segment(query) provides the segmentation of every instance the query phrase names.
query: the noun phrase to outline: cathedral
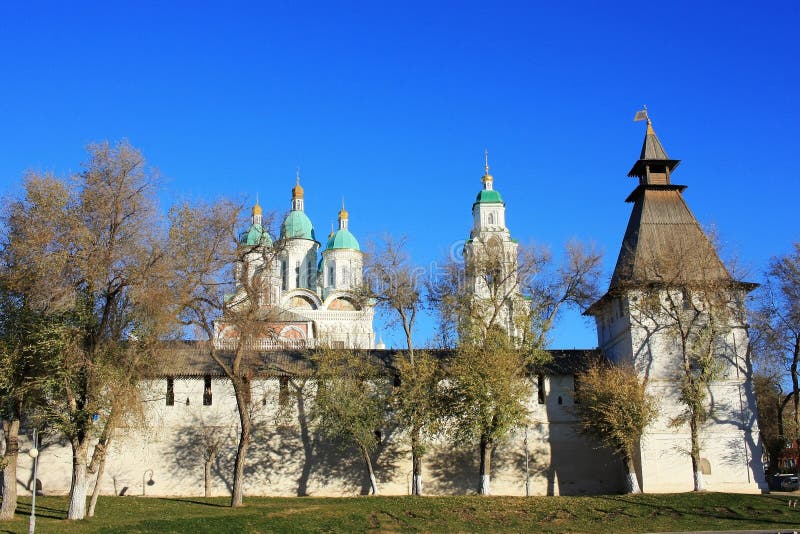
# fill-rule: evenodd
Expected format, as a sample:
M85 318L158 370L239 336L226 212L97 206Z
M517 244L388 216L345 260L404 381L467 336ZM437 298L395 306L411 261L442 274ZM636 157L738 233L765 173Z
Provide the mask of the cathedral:
M744 296L753 286L731 278L682 196L686 186L672 183L679 161L669 157L648 119L643 147L628 176L638 180L627 200L633 206L608 291L585 312L595 319L599 347L582 350L550 350L553 362L539 379L528 405L530 421L497 447L492 476L493 493L511 495L563 495L617 493L625 486L619 459L579 431L574 410L575 377L588 359L602 355L614 362L632 364L658 398L662 413L641 441L634 463L643 492L691 491L694 473L701 470L707 490L756 493L766 489L744 318ZM304 209L304 191L298 180L292 191L291 207L275 240L265 228L260 205L253 206L251 224L239 237L253 256L235 268L263 281L258 298L280 312L269 319L273 332L252 347L263 363L252 380L253 414L257 421L246 470L246 495L353 495L366 491L359 457L316 434L310 421L314 395L313 374L301 349L323 345L364 350L368 354L390 362L397 354L374 344L373 309L353 298L353 289L363 282L363 253L349 226L349 214L342 205L336 228L322 246ZM167 368L141 385L148 425L144 428L123 428L113 445L101 487L106 494L203 495L205 453L212 442L219 449L210 468L212 494L227 495L231 488L231 469L236 446L236 404L231 387L201 344L186 342L174 348ZM659 296L661 300L677 295L689 307L688 290L699 282L718 281L733 297L722 342L715 349L724 365L709 388L714 415L700 428L702 457L697 467L689 460L690 438L688 424L678 425L681 362L674 332L659 327L659 316L643 305L645 290L664 282L666 277L679 285ZM524 326L514 319L529 305L516 288L517 244L506 225L505 204L486 163L481 189L472 206L472 226L465 250L468 289L484 302L500 302L491 319L517 338ZM429 447L424 466L426 494L475 493L479 456L475 446L442 440ZM384 428L375 463L382 494L410 494L411 459L404 437ZM71 453L68 444L55 442L41 448L39 471L45 493L66 493L70 486ZM689 251L701 252L706 261L680 269L657 269ZM220 350L237 341L235 328L220 321L214 342ZM498 258L497 267L487 278L468 266L487 257ZM284 243L267 262L259 251L278 242ZM240 284L229 302L232 307L245 298Z
M314 228L304 209L304 192L298 173L297 184L292 188L291 209L280 225L279 241L282 246L273 254L265 253L265 249L270 250L276 245L263 224L263 211L258 202L252 207L250 228L240 233L239 242L248 251L244 262L235 268L236 292L227 303L231 307L246 297L242 286L244 281L259 277L256 290L260 295L261 305L277 312L270 320L275 328L254 347L265 350L285 348L312 348L319 345L335 348L374 349L375 338L372 326L374 311L370 304L361 305L353 298L352 290L363 284L363 256L357 238L349 231L349 215L343 204L338 214L338 229L331 231L321 252ZM238 342L236 328L221 322L216 325L216 341L222 347ZM243 276L243 269L248 269L247 277Z

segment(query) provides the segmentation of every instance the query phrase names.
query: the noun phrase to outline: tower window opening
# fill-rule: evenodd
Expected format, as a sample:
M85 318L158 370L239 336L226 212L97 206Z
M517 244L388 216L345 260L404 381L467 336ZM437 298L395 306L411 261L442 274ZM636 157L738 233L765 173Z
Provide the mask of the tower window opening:
M281 260L281 286L283 291L288 290L288 264L286 260Z
M540 374L537 377L537 398L538 404L545 404L545 382L544 375Z
M329 273L328 278L329 286L334 286L336 285L335 276L335 268L336 267L333 266L329 267Z
M494 225L495 223L495 218L493 213L489 213L488 218L488 224L490 225Z
M300 262L296 260L295 269L295 287L297 288L301 287L301 275Z
M167 378L166 399L166 406L174 406L174 378Z
M211 378L208 374L204 378L204 382L203 405L206 406L212 406L212 399Z

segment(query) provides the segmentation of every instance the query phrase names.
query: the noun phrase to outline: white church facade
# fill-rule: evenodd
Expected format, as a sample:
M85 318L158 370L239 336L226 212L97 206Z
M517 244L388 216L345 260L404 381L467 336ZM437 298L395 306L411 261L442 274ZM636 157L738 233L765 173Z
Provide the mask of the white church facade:
M291 209L280 224L279 248L272 255L264 251L273 249L275 243L263 223L263 211L258 202L252 209L250 227L239 235L240 246L246 250L246 258L236 268L236 292L228 303L235 306L237 300L247 298L242 285L244 281L259 277L255 290L259 293L260 305L271 310L270 322L276 323L273 331L254 347L269 350L288 348L312 348L323 345L339 348L368 349L374 348L373 307L367 303L362 305L353 298L352 291L363 284L363 255L358 241L349 229L349 214L343 205L338 214L338 228L331 231L322 251L312 223L304 210L305 192L301 185L298 172L297 184L292 188ZM238 335L234 326L220 322L216 325L215 340L220 347L232 346L237 343ZM242 269L249 269L245 278Z
M705 246L709 242L682 198L684 186L672 185L670 177L678 161L668 159L649 122L642 153L631 174L640 181L628 199L634 206L608 293L587 311L597 322L598 350L551 350L553 360L546 373L537 379L529 404L530 422L497 447L493 462L492 491L504 495L552 495L615 493L623 490L624 480L620 460L579 432L573 408L574 377L588 360L602 354L613 361L632 363L648 380L648 388L658 396L663 413L642 441L636 462L640 485L645 492L690 491L694 485L687 427L670 425L680 408L677 399L677 363L673 340L667 332L652 331L637 304L645 279L638 263L658 252L665 240L680 246ZM365 356L391 362L397 354L374 345L373 310L352 300L350 291L363 282L363 254L349 227L349 214L342 206L337 229L330 234L323 249L304 210L304 192L298 181L292 192L292 208L281 225L281 238L286 244L274 263L259 270L267 281L263 298L284 312L273 337L257 348L263 364L251 383L255 428L247 462L245 495L351 495L365 493L369 486L358 455L324 439L311 422L315 385L303 349L320 345L364 350ZM141 385L148 424L143 428L122 429L113 443L101 484L103 494L204 495L204 463L210 463L213 495L227 495L230 491L238 421L233 391L201 343L175 343L169 368ZM731 325L725 345L725 368L711 387L715 416L701 429L703 472L708 491L759 492L766 490L754 397L747 358L747 333L743 323ZM497 249L513 269L518 248L506 224L505 204L487 167L472 211L473 225L464 255L478 258L482 250ZM441 441L428 450L423 467L426 494L470 494L477 490L478 446ZM410 494L412 465L405 437L388 427L382 433L374 464L382 494ZM39 474L45 493L67 493L70 487L71 448L54 440L41 448ZM251 225L239 238L247 246L270 246L274 241L262 225L260 205L253 208ZM516 336L515 313L528 302L512 294L498 318ZM223 350L236 336L220 323L215 341ZM485 282L470 280L471 291L489 298ZM25 474L27 457L21 456L20 472Z

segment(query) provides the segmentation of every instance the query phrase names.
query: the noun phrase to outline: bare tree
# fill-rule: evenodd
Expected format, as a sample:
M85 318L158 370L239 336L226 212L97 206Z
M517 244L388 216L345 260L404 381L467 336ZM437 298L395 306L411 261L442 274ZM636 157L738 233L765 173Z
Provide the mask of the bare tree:
M779 461L782 453L786 448L787 442L786 435L794 435L794 422L791 415L784 409L793 395L786 395L781 384L781 375L762 373L755 373L753 379L754 391L758 408L758 424L762 439L763 446L768 459L767 469L769 474L780 472Z
M626 489L628 493L640 493L633 461L635 450L648 425L654 421L658 414L656 399L646 391L646 384L631 366L616 366L603 362L596 362L578 376L581 387L576 391L575 411L579 414L582 431L597 438L621 458L626 476Z
M356 290L356 299L362 302L372 302L390 318L389 326L400 324L406 340L405 359L400 360L397 369L401 386L394 390L392 398L398 425L408 430L411 444L412 466L412 495L422 495L422 465L427 439L436 429L439 405L436 395L438 376L436 363L427 353L422 355L423 361L418 363L415 353L413 334L416 319L423 306L421 276L422 270L412 265L407 254L404 239L397 241L388 236L380 248L372 246L367 258L366 273L366 284Z
M792 252L772 259L765 277L765 281L758 295L759 309L753 314L754 344L758 360L763 363L761 370L761 375L771 375L780 367L784 368L791 384L791 389L780 402L777 420L781 426L780 431L782 437L796 440L800 439L800 243L794 243ZM784 435L783 422L783 412L790 401L792 405L793 432L790 436Z
M683 410L671 420L674 427L688 425L690 436L690 448L688 452L691 457L695 492L705 490L701 466L702 428L713 413L713 404L709 399L710 386L731 366L738 365L737 338L745 333L744 302L746 295L755 285L732 280L711 242L703 242L703 246L691 247L677 246L670 249L666 243L660 253L647 258L642 267L646 272L647 283L636 283L630 302L630 319L645 332L647 339L659 338L673 347L677 358L678 398Z
M246 458L252 435L254 405L251 393L251 383L257 372L258 364L255 349L259 342L276 339L273 323L280 318L280 308L271 299L271 286L275 281L275 270L283 242L272 243L268 230L274 217L269 217L263 225L259 222L254 241L241 241L235 230L241 223L239 216L241 207L230 201L218 200L212 204L180 205L171 210L171 238L175 268L182 283L175 285L175 300L180 303L180 317L183 325L196 327L205 337L211 357L230 381L234 391L239 419L239 437L235 462L231 506L241 506L243 502L243 487Z

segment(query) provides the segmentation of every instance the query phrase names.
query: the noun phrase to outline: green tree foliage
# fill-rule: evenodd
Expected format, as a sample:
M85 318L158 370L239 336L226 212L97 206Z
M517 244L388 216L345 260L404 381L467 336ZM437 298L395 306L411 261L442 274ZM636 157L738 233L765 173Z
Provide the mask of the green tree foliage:
M322 433L341 442L343 446L355 445L361 454L370 480L372 494L377 495L379 491L371 456L379 443L381 429L385 428L388 418L388 402L391 386L386 371L370 359L369 354L348 350L337 350L325 348L317 351L312 355L317 367L317 392L315 406L315 419Z
M616 366L601 362L597 362L577 376L581 386L576 393L575 409L580 418L581 427L584 432L593 436L621 458L625 471L628 493L639 493L640 489L637 480L633 462L635 450L648 425L652 423L658 415L657 400L646 391L646 384L631 366Z
M490 495L491 460L495 448L507 435L509 431L526 423L528 415L527 404L532 392L531 382L527 380L528 354L511 340L505 332L497 328L491 328L484 337L463 341L459 346L453 359L449 362L445 393L452 418L452 431L455 442L480 443L480 476L479 493L485 495Z
M126 401L136 394L136 379L155 362L145 341L160 337L175 323L169 320L170 306L163 288L168 285L171 272L165 248L165 231L156 207L157 172L147 168L142 155L125 141L113 146L108 143L90 145L83 171L67 180L33 173L25 178L23 196L8 203L6 237L3 250L4 285L34 308L48 314L69 311L71 334L69 347L60 354L59 390L46 398L41 410L51 428L61 432L73 446L73 467L69 519L82 519L85 515L88 484L88 449L98 430L109 440L112 433L101 430L123 420L120 403L124 398L127 407L139 405ZM107 441L96 447L97 463L102 463Z
M62 355L68 351L71 342L69 318L59 314L45 314L26 305L23 298L5 291L0 284L0 410L2 414L5 449L2 462L4 488L0 520L13 520L17 502L17 462L19 450L19 430L24 418L35 424L41 415L36 409L45 396L56 390L62 361Z
M492 452L512 428L525 424L527 416L526 403L533 387L528 377L539 372L549 359L546 347L548 336L560 313L567 306L585 307L598 297L601 255L592 248L576 242L568 244L561 264L555 265L547 249L533 246L518 246L516 258L506 253L500 244L490 238L488 243L474 243L463 264L451 260L428 287L428 297L440 318L440 344L445 347L456 347L456 354L446 369L449 388L449 409L456 438L479 443L481 460L479 492L489 494Z

